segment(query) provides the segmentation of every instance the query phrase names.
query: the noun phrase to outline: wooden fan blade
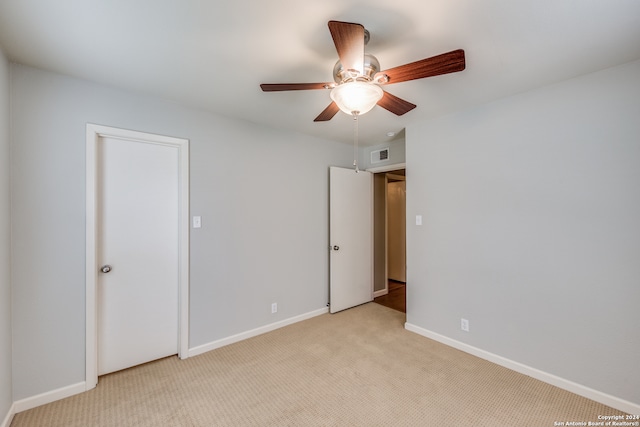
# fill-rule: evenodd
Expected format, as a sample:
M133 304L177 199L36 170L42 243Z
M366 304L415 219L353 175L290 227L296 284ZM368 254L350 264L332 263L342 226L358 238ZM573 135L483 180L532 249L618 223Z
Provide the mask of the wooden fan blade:
M327 121L332 119L339 110L339 108L335 102L333 102L314 119L314 122Z
M416 107L416 105L409 102L389 93L385 91L382 98L376 104L399 116L404 114L410 111Z
M282 84L260 84L261 89L265 92L282 91L303 90L326 89L330 89L336 85L333 83L286 83Z
M364 64L364 50L365 44L364 39L365 35L363 26L359 24L336 21L329 21L328 24L339 58L342 65L345 70L356 70L358 73L363 74Z
M377 80L381 77L388 76L388 81L385 79L378 80L380 84L389 84L424 78L461 71L465 69L465 59L464 50L460 49L418 61L393 68L377 73L374 78Z

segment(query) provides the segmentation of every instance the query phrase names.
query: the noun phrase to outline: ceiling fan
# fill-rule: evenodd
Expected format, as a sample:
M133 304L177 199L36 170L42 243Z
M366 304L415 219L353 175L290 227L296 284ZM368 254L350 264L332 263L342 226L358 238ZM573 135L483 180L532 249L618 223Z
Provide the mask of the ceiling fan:
M377 105L399 116L415 108L416 105L384 91L381 86L445 74L461 71L465 69L465 59L464 50L460 49L396 67L381 71L379 62L373 55L365 53L364 49L369 39L369 32L360 24L329 20L328 24L339 58L333 70L334 82L316 83L294 83L260 84L261 89L266 92L300 90L331 89L331 104L314 119L315 122L331 120L339 110L356 117L367 112Z

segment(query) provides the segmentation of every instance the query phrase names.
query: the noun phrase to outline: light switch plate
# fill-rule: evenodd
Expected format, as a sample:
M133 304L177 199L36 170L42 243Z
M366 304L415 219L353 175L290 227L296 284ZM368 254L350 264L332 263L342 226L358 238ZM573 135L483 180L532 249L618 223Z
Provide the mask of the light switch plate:
M416 225L422 225L422 215L416 215Z
M193 228L201 228L201 217L199 216L194 216L193 219Z

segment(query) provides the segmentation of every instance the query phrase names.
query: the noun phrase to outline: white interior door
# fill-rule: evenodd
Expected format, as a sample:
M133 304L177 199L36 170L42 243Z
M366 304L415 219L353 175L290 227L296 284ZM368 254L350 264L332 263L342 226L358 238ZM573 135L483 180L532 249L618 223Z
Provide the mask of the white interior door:
M361 171L357 173L352 169L330 167L330 312L333 313L371 301L373 297L373 175L369 172Z
M98 375L105 374L178 353L179 241L179 150L174 146L110 137L100 137L97 147L97 199L98 219L97 258L99 269L97 286Z

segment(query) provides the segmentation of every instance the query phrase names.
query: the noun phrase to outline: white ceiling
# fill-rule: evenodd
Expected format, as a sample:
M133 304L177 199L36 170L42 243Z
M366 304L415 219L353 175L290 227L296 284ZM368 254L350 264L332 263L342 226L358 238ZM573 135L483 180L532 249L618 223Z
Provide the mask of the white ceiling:
M376 56L385 69L460 48L466 51L467 68L463 72L385 86L388 91L419 106L400 118L379 107L360 118L360 144L373 145L388 142L387 131L401 132L407 124L462 109L640 58L640 0L374 0L362 1L342 0L304 1L291 0L0 0L0 45L12 61L163 98L228 116L349 143L353 140L352 118L341 112L328 122L314 124L313 120L330 102L328 90L262 93L259 83L320 82L330 81L337 56L327 25L330 19L361 23L372 33L366 50Z

